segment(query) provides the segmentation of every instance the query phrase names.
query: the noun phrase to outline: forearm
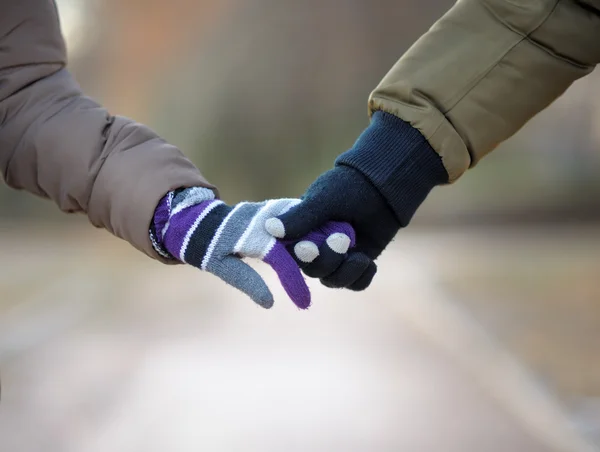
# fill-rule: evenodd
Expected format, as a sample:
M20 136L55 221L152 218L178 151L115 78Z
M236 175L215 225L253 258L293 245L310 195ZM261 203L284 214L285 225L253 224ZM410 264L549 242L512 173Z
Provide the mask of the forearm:
M394 65L370 97L370 112L381 110L394 114L417 128L440 155L452 182L494 148L517 131L532 117L558 97L577 79L589 73L600 60L600 17L591 7L596 1L588 1L588 7L583 7L582 2L553 0L525 3L500 0L461 0Z
M40 65L22 67L5 73L4 77L9 85L14 80L30 80L24 87L5 97L0 103L0 110L4 119L0 132L0 166L6 181L9 185L53 200L65 212L85 212L95 226L105 228L151 256L157 257L148 237L148 229L155 209L162 196L169 191L180 187L201 186L212 188L195 167L178 149L165 142L147 127L125 118L110 115L106 109L83 95L79 87L65 68L35 79L56 67Z

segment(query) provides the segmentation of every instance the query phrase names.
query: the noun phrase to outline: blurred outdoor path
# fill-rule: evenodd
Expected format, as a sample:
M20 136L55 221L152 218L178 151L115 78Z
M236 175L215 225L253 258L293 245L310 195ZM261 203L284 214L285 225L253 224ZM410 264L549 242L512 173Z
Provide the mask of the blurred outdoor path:
M467 302L457 301L451 283L463 259L476 259L473 253L456 254L468 237L437 232L405 233L381 259L378 279L370 290L362 294L328 290L312 282L313 308L300 313L287 299L267 267L260 266L276 296L276 307L266 312L213 277L183 266L169 267L152 262L104 233L87 229L46 233L3 228L0 237L0 373L2 380L2 400L0 404L0 452L179 451L450 451L591 451L571 429L554 399L530 377L530 372L500 345L503 329L490 327L491 337L469 313L477 311Z

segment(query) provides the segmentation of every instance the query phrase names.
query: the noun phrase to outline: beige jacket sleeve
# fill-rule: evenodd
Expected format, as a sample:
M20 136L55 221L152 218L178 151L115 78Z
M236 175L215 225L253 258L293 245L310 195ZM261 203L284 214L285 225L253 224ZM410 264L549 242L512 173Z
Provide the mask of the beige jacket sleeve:
M381 110L394 114L419 129L435 150L440 154L452 182L498 145L519 130L527 121L557 98L577 79L590 73L600 60L600 0L459 0L454 7L411 47L389 72L370 96L369 107L370 113Z
M151 246L148 231L155 207L167 192L178 187L201 186L212 188L195 167L179 150L164 141L148 128L126 118L111 115L102 106L83 95L80 88L65 68L66 57L56 9L53 0L7 0L2 2L0 13L0 167L7 185L51 199L65 212L85 212L93 225L104 228L154 258L160 259Z

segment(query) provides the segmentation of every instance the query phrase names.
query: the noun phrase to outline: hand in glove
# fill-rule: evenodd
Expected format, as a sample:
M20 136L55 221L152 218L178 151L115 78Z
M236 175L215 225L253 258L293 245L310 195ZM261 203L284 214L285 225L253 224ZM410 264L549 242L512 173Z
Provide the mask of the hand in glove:
M448 176L440 157L430 146L420 132L395 116L380 111L374 114L371 124L359 138L352 149L338 157L334 168L324 173L310 186L302 197L302 202L293 206L285 212L268 219L265 225L268 232L274 237L287 240L297 240L331 221L348 222L356 231L356 246L342 259L330 250L326 241L320 248L318 257L302 266L308 276L320 278L322 283L329 287L342 287L358 291L368 287L377 269L374 261L392 240L399 229L407 225L415 212L433 187L447 182Z
M205 188L195 187L171 192L162 199L156 210L150 233L155 249L166 258L173 258L214 274L226 282L250 296L256 303L265 308L270 308L274 301L271 292L259 274L240 258L249 257L262 260L275 270L286 292L298 307L304 309L309 307L311 300L309 290L296 262L285 246L294 248L295 242L284 243L272 237L266 230L264 225L267 218L283 214L301 201L294 199L277 199L258 203L244 202L229 207L222 201L214 199L214 192ZM309 263L315 258L318 247L332 235L334 241L342 242L337 249L344 255L353 240L353 228L343 225L328 225L307 238L299 249L303 249L302 258Z

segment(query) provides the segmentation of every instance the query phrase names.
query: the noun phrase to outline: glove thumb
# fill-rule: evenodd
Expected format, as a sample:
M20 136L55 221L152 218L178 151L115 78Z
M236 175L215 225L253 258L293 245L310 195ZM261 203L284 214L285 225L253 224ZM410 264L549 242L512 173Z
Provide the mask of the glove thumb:
M264 281L258 273L254 269L237 257L231 256L227 256L216 262L207 270L215 275L227 283L243 292L259 305L264 308L268 309L272 307L274 303L273 295Z
M265 223L266 230L275 238L289 240L297 240L307 235L312 230L320 226L329 219L312 207L308 202L304 201L283 214L267 219Z

